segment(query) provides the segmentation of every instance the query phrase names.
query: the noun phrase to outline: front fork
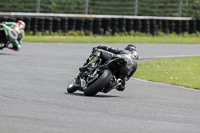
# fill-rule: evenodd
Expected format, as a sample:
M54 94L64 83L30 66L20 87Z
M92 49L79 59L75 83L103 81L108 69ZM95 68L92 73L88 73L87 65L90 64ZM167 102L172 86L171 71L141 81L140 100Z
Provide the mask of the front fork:
M92 74L88 73L86 73L86 78L82 78L82 76L81 75L77 76L80 78L80 84L83 89L86 89L88 85L89 84L96 80L98 77L98 75L97 70L98 72L97 68Z
M87 86L86 88L87 84L85 80L81 78L80 79L81 86L83 89L87 88Z

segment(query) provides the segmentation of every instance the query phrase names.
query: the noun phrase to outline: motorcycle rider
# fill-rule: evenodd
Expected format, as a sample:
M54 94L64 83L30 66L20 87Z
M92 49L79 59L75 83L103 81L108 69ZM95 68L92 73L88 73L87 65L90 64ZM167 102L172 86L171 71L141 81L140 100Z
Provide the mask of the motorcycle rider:
M100 50L100 57L105 61L110 60L110 59L118 57L118 58L122 58L126 61L126 65L120 70L119 69L119 73L117 73L116 77L122 80L122 81L121 85L116 88L119 91L123 91L125 88L125 84L135 72L137 68L138 63L137 61L139 57L138 53L135 46L131 44L129 44L123 49L116 49L112 47L108 46L102 46L94 47L93 49L93 53L98 50L99 52ZM79 68L80 71L84 71L86 69L91 69L92 67L92 62L89 66L85 65L88 63L89 59L88 59L84 65L83 67Z
M0 50L4 49L2 48L7 48L11 49L15 51L19 51L19 50L21 47L22 40L24 36L25 32L24 31L25 27L25 23L24 22L20 20L21 21L17 21L17 23L13 22L6 22L0 23L0 46L1 44Z

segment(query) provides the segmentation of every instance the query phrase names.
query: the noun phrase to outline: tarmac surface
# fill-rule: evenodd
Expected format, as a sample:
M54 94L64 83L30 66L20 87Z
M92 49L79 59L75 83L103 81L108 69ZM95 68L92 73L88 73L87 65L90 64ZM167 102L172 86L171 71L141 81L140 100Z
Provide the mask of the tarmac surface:
M16 52L6 49L0 52L0 129L0 133L91 133L179 133L200 133L200 91L188 88L181 87L151 82L141 80L132 78L128 81L124 92L120 92L113 90L107 94L99 93L94 97L85 97L82 92L78 91L73 94L66 93L67 86L78 73L78 69L84 62L90 54L92 47L105 44L67 44L59 43L55 44L35 43L24 43L20 52ZM200 45L172 44L135 44L138 50L141 60L156 58L190 56L200 56ZM123 48L127 44L107 44L114 47Z

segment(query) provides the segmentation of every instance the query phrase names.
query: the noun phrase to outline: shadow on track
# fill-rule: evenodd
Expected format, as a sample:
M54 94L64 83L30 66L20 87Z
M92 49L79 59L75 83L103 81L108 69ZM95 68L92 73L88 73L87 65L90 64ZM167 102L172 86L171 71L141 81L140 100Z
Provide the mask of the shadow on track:
M104 94L105 95L98 94L94 96L85 96L84 94L78 93L71 93L65 92L65 94L73 96L77 96L90 97L95 97L102 98L106 98L119 97L119 96L108 95Z
M7 55L12 56L13 54L4 53L0 53L0 55Z

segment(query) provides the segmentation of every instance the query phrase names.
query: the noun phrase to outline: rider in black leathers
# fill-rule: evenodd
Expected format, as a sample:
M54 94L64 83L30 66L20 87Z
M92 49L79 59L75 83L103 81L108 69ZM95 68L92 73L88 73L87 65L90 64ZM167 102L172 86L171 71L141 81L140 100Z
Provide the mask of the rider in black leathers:
M94 46L93 51L97 50L97 49L101 51L100 53L100 57L105 61L112 59L117 57L122 58L126 61L126 65L122 68L116 76L116 77L121 79L122 80L122 84L116 89L119 91L123 91L125 88L125 84L128 79L134 74L137 68L137 60L139 57L138 52L137 54L136 47L134 45L130 44L123 49L116 49L109 46L101 46L95 47ZM88 68L86 67L89 67L84 65L84 66L78 69L81 71ZM88 62L88 60L87 60L85 64L89 63Z

